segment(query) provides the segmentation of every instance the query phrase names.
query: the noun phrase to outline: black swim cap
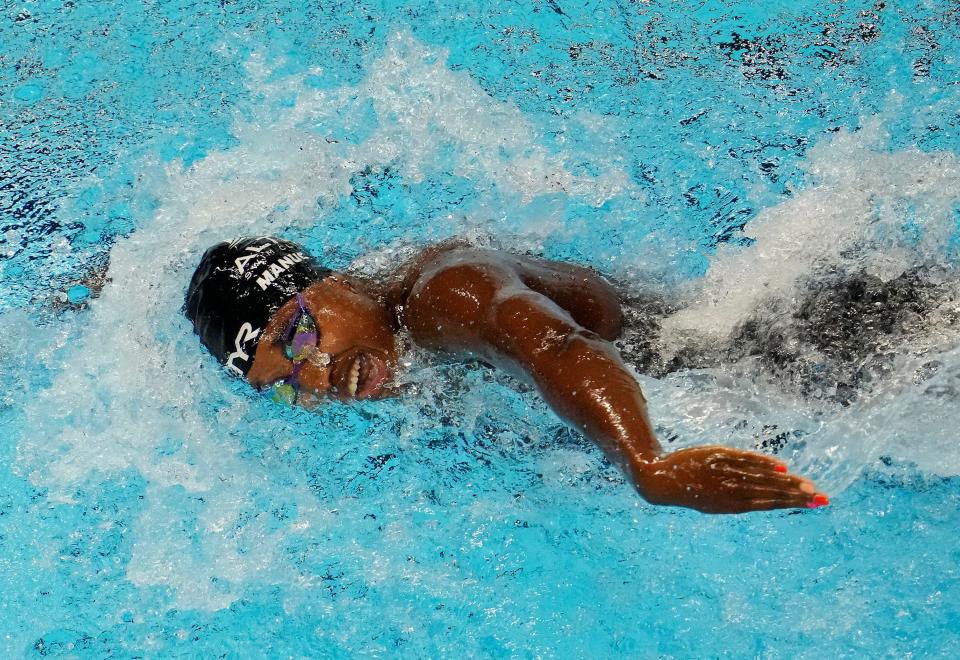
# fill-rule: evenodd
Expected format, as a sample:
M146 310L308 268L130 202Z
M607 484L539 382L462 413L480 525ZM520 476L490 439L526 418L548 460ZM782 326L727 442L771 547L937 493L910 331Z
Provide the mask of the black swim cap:
M195 331L209 351L231 371L245 376L251 368L258 338L271 317L283 304L312 283L328 276L332 271L321 266L298 245L289 241L268 237L257 237L219 243L206 251L192 278L186 295L185 314L193 323Z

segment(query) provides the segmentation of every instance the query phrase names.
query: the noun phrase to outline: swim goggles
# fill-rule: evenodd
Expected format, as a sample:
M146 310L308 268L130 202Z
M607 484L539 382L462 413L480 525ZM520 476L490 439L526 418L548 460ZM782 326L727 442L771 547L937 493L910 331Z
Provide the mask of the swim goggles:
M290 320L282 337L285 343L284 350L286 357L293 362L293 372L283 379L276 382L266 391L273 401L281 404L296 405L300 389L300 374L305 364L309 363L321 368L329 365L332 356L319 350L318 345L320 335L313 317L309 314L302 293L297 293L297 299L299 310Z

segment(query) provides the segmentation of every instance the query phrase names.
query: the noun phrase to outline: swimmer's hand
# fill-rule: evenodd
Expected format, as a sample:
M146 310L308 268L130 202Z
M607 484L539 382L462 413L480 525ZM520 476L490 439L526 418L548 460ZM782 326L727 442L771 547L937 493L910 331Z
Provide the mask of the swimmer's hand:
M634 470L639 491L651 504L683 506L707 513L739 513L752 511L799 507L812 508L829 504L828 496L818 492L811 481L788 473L783 463L769 456L715 445L680 450L640 465Z

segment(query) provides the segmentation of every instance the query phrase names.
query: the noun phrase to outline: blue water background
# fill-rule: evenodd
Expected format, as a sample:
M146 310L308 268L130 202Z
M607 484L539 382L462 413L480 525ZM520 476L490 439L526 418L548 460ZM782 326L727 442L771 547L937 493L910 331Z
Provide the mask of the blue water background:
M369 249L401 239L425 242L457 233L447 214L487 214L490 233L511 232L541 213L561 217L566 230L543 237L540 252L624 274L642 270L627 257L649 247L664 280L681 281L703 275L718 243L747 242L738 232L758 211L806 185L802 167L809 146L882 113L889 147L960 152L960 16L951 2L611 3L542 2L382 3L25 2L5 6L0 21L0 269L7 354L0 359L15 386L0 399L0 649L4 657L65 656L388 656L575 657L955 657L959 652L960 481L878 461L826 510L719 519L644 506L588 445L568 432L526 392L517 394L476 368L459 373L459 390L491 396L499 412L463 429L439 400L434 430L419 429L414 448L399 439L400 402L326 412L322 424L336 424L338 439L377 436L376 447L330 448L320 422L300 416L282 426L283 444L269 434L240 438L241 459L272 474L244 507L267 530L282 530L298 515L282 484L305 484L318 502L350 500L337 523L308 535L280 534L290 572L213 587L232 596L223 608L178 608L170 587L134 585L126 574L135 544L196 535L204 496L179 487L154 491L138 471L93 475L64 503L17 469L25 403L53 377L32 356L71 349L54 344L57 325L81 334L88 306L58 295L103 270L113 245L136 235L161 203L137 186L148 161L186 169L238 146L237 117L260 121L298 102L259 92L246 67L252 55L269 64L271 79L297 78L305 89L338 89L362 81L397 30L449 51L445 67L468 74L493 100L514 104L538 129L538 144L552 153L590 153L599 139L580 130L580 112L603 118L605 158L623 168L643 197L618 196L598 206L571 195L523 196L450 173L441 153L424 179L407 182L395 168L357 169L352 193L316 213L320 229L290 230L342 267ZM551 483L518 457L517 445L536 453L558 444L588 461L589 471ZM336 140L359 141L382 119L361 107ZM147 498L162 498L172 518L154 530L141 519ZM254 407L249 424L279 424L275 410ZM519 440L505 451L495 441L519 426ZM566 167L594 175L587 157Z

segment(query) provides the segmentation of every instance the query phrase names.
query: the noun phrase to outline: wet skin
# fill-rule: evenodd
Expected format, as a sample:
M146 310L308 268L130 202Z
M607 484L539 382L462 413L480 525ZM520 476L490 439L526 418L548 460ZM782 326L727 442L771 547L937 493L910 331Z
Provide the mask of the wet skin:
M640 495L653 504L683 506L709 513L731 513L782 508L819 506L828 502L809 480L788 473L782 462L762 454L715 445L664 453L653 432L642 391L611 343L621 331L622 317L615 290L597 274L580 267L488 250L455 247L426 250L391 287L375 288L337 273L311 285L302 293L320 331L319 350L332 356L329 366L307 364L301 372L301 402L310 407L328 396L343 400L383 396L397 356L395 330L402 324L419 345L459 356L479 358L534 384L547 402L562 419L596 442L632 481ZM279 309L264 330L248 378L254 386L263 387L292 373L292 363L284 356L281 334L298 308L294 299Z

